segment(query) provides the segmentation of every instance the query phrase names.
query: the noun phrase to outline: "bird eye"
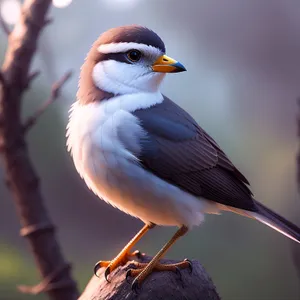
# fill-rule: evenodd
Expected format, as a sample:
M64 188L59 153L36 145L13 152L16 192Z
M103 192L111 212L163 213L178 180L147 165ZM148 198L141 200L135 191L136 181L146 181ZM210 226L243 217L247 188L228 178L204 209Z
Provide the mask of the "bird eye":
M135 62L139 61L141 57L141 52L137 50L129 50L131 51L127 52L127 56L130 61Z

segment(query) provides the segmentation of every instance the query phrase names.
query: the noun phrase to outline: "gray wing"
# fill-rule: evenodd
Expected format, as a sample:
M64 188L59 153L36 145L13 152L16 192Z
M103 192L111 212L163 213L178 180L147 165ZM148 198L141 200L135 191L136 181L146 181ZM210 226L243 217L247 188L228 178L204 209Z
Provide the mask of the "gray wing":
M143 128L147 134L147 138L140 139L141 150L139 157L144 168L156 175L192 194L206 198L220 203L226 205L253 211L256 211L256 207L253 201L251 192L247 186L248 182L246 178L238 171L218 145L196 122L190 115L169 99L165 97L163 102L145 110L141 109L133 113L140 121Z

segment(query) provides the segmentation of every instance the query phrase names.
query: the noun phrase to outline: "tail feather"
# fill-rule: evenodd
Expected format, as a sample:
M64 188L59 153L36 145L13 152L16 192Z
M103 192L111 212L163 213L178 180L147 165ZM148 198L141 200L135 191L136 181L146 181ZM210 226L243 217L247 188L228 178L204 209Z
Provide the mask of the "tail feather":
M256 219L261 222L265 224L279 232L293 240L299 243L300 243L300 228L298 227L294 224L271 210L255 200L254 200L258 210L257 212L247 212L248 214Z

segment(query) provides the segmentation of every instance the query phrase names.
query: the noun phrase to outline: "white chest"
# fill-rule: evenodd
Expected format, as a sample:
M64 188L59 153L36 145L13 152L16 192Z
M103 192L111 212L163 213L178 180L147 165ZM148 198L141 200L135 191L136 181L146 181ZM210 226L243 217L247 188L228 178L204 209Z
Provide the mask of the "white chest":
M202 220L207 203L202 201L146 171L141 167L135 154L139 154L140 148L138 137L142 135L143 131L136 117L129 112L135 110L134 104L135 98L130 98L131 102L127 102L122 97L117 101L109 101L101 103L94 103L82 106L78 102L73 105L67 132L68 140L68 148L72 155L76 169L94 193L107 202L125 212L141 219L145 222L151 222L163 225L178 225L185 224L190 226L199 224ZM152 102L158 101L162 98L152 98ZM143 101L139 101L139 109L143 105ZM149 98L144 104L148 102L149 107ZM122 133L122 139L119 138Z
M139 124L138 119L130 113L138 108L139 100L143 95L139 95L139 97L120 96L106 101L92 103L87 105L80 105L79 102L74 103L71 110L67 133L68 138L67 142L68 148L72 155L76 169L86 182L89 187L100 197L107 200L106 189L99 187L100 182L103 187L104 182L109 183L112 173L118 173L122 164L129 162L135 164L139 162L135 155L141 150L138 142L138 138L142 133L142 129ZM126 148L120 138L120 133L126 140Z

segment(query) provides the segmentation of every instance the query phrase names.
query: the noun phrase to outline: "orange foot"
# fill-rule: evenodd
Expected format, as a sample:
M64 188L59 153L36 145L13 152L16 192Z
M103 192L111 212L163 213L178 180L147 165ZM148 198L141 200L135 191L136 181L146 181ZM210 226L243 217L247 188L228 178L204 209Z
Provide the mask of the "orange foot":
M130 277L136 277L133 281L131 286L133 291L137 292L137 290L141 285L146 278L153 272L151 271L172 271L178 274L180 280L182 280L180 269L189 268L191 273L193 268L191 261L187 259L185 259L181 262L172 264L162 264L158 262L153 268L152 270L147 269L148 263L144 263L134 262L136 269L129 269L126 274L126 280L128 281L129 276Z
M112 272L118 267L124 265L135 257L139 259L144 255L138 250L135 251L131 253L126 252L122 252L116 257L113 260L109 261L98 261L95 265L94 270L94 274L98 277L97 273L100 268L105 267L106 267L104 274L106 281L110 282L108 281L108 275Z

